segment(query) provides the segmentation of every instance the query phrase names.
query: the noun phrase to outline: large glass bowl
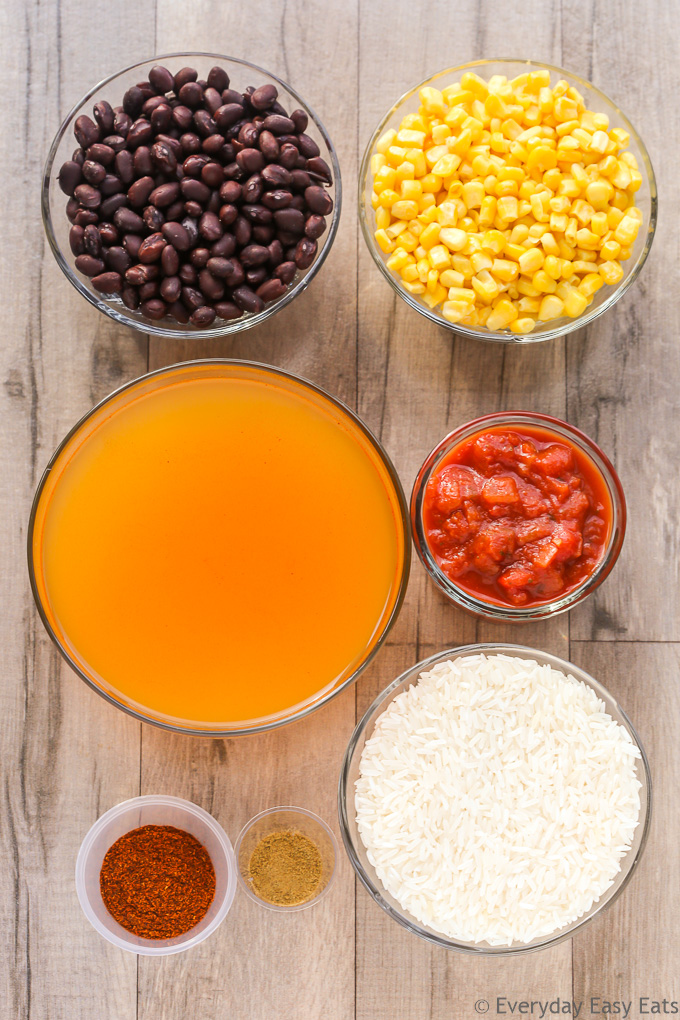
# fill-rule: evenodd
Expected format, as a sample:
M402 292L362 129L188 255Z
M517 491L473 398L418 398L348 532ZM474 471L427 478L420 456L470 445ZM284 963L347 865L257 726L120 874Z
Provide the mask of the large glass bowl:
M138 719L170 730L199 736L226 737L268 730L304 717L321 707L355 681L383 644L401 609L409 577L411 546L407 503L396 470L383 447L358 416L339 400L311 382L277 368L252 362L225 359L188 362L163 368L125 384L94 407L70 430L49 461L36 491L28 525L28 566L31 585L37 608L45 627L60 653L78 676L107 701ZM106 676L101 676L63 631L50 600L43 567L42 534L46 513L63 472L76 451L85 446L95 431L121 408L126 409L148 395L173 384L191 383L220 378L243 380L269 388L277 386L325 414L337 429L347 432L364 452L386 490L394 520L397 565L389 596L376 620L370 637L351 662L347 662L336 676L322 677L317 692L303 701L259 718L217 721L171 716L134 699L131 693L122 693ZM262 642L270 639L265 615L262 620ZM370 536L366 536L365 557L371 556ZM252 660L257 665L257 648L252 648Z
M657 221L657 192L655 178L649 156L641 138L626 116L611 99L589 82L577 75L558 67L529 60L504 59L476 61L441 71L408 90L384 115L368 142L361 165L359 183L359 217L365 241L379 269L394 291L412 308L436 324L461 335L489 341L527 344L555 338L586 326L614 304L630 287L639 274L651 247ZM551 84L562 78L581 92L589 109L609 115L610 128L621 127L630 134L629 150L636 158L643 180L636 197L636 204L643 214L643 220L629 260L622 262L624 275L617 285L602 285L584 313L576 318L565 317L537 324L531 333L519 336L507 330L492 331L481 326L473 327L447 321L437 310L430 309L416 296L409 294L401 284L400 277L388 269L386 263L389 256L382 252L375 240L375 215L371 202L373 176L370 164L377 140L388 129L397 128L405 115L417 111L419 90L428 85L440 90L460 80L463 73L472 70L486 80L493 75L504 75L511 79L522 73L546 68L551 72Z
M624 492L615 468L597 444L573 425L548 415L522 411L506 411L484 416L460 426L444 438L427 457L415 480L411 497L411 519L414 544L421 562L436 585L450 601L476 615L505 622L521 622L552 617L569 610L593 593L607 577L616 563L624 541L627 515ZM505 428L521 432L523 426L536 427L554 434L555 439L576 447L592 462L605 483L611 506L611 529L605 550L595 569L577 586L564 594L525 606L513 606L483 598L455 582L440 568L428 544L423 519L423 502L428 481L446 455L465 440L490 428Z
M358 877L373 899L392 919L412 933L438 946L466 953L488 956L516 955L550 947L574 935L617 899L630 880L644 850L651 820L652 789L650 769L644 749L628 717L609 692L585 671L558 657L542 651L517 645L503 645L486 643L463 646L438 653L410 668L380 693L358 724L349 742L344 758L339 782L338 805L341 832L346 851ZM420 922L410 915L383 886L369 860L357 826L355 803L355 785L360 773L360 760L366 742L373 733L377 719L397 696L417 682L420 674L445 661L481 653L498 654L533 659L542 665L547 664L590 686L604 703L608 714L626 729L642 754L636 765L637 777L641 784L639 821L631 848L621 862L621 868L613 883L585 915L551 935L538 938L529 943L520 943L499 947L483 943L462 942L445 936Z
M63 122L50 148L44 169L41 201L43 221L48 241L58 264L69 281L84 298L112 319L145 333L167 337L203 338L226 336L262 323L288 304L306 288L319 270L330 250L337 232L341 208L341 177L336 151L326 130L314 111L292 87L273 74L248 61L213 53L190 52L165 54L132 65L110 76L91 88L74 107ZM58 172L63 163L70 159L77 143L72 131L75 120L82 112L91 117L93 104L105 99L113 106L120 105L127 89L147 77L150 69L157 64L168 65L172 74L186 66L195 67L200 77L206 77L211 67L217 64L226 70L235 89L242 91L248 86L275 85L279 94L278 99L289 111L299 108L307 113L309 122L306 132L316 142L332 171L333 183L329 190L335 204L325 234L319 239L317 257L308 269L298 272L293 282L279 299L270 303L259 313L244 313L240 318L228 321L216 319L210 328L202 328L181 324L169 317L156 322L126 307L118 295L103 295L93 288L90 280L75 269L75 258L69 244L70 223L65 212L67 197L59 187Z

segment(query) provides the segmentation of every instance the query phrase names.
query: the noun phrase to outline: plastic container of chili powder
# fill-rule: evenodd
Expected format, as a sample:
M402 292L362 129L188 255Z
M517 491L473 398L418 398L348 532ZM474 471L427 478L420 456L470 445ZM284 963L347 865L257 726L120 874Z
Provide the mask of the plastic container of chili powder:
M76 863L76 889L79 901L85 915L97 932L117 947L139 955L159 956L175 954L189 949L203 941L213 933L225 918L233 902L237 884L235 856L230 840L222 828L212 816L195 804L176 797L160 795L147 795L122 802L101 816L88 832L81 846ZM167 939L147 939L138 937L121 926L108 912L100 893L100 873L104 856L113 843L128 832L145 825L173 826L192 834L207 850L215 871L216 885L214 898L206 914L192 929L181 935Z

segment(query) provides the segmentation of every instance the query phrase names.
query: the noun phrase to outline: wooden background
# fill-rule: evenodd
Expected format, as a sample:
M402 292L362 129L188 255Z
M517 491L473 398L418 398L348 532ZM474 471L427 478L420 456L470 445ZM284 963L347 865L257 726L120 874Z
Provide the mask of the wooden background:
M678 480L680 128L677 69L680 10L677 0L430 0L425 4L400 0L147 0L6 0L0 9L0 49L3 71L0 217L2 488L0 492L2 574L0 729L2 772L0 823L0 1015L3 1020L271 1020L469 1020L477 999L516 998L680 999L680 763ZM564 416L594 437L615 462L628 497L630 516L624 551L612 576L595 596L568 616L518 629L479 623L443 602L416 561L405 606L384 650L358 684L308 720L264 736L227 741L184 738L139 724L102 701L63 665L37 618L27 582L24 547L30 499L48 456L74 421L114 387L157 366L208 355L245 357L282 366L316 381L354 406L386 444L408 492L423 457L450 428L478 414L516 406ZM334 890L318 908L285 918L262 909L240 896L217 934L189 953L159 960L131 956L104 942L85 921L74 893L74 861L83 835L100 814L126 797L161 791L189 798L215 814L232 838L256 811L276 803L297 801L336 824L336 783L342 754L356 720L378 691L404 669L439 648L499 637L555 651L601 678L629 712L649 752L655 785L655 817L645 859L624 896L577 939L518 960L477 960L430 947L391 922L356 884L344 854ZM320 114L338 148L346 198L335 249L312 286L268 325L220 343L152 341L107 320L71 289L47 249L39 214L40 171L51 139L67 111L90 84L136 59L190 49L210 49L250 59L289 80ZM395 98L428 73L478 57L524 56L561 65L589 78L618 102L643 134L659 179L660 219L654 248L637 285L596 324L563 340L520 349L455 339L394 299L359 237L356 210L358 158L378 119Z

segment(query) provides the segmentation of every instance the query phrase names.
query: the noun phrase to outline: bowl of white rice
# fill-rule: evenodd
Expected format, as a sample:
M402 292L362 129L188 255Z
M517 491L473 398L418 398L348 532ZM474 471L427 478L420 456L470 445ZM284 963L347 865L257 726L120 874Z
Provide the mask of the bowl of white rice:
M339 787L339 815L344 844L355 871L372 897L393 919L418 936L443 947L477 954L504 955L543 949L573 935L616 899L630 879L645 847L651 814L651 777L644 749L628 717L600 683L571 663L537 650L515 645L477 644L440 652L409 669L382 692L357 726L345 754Z

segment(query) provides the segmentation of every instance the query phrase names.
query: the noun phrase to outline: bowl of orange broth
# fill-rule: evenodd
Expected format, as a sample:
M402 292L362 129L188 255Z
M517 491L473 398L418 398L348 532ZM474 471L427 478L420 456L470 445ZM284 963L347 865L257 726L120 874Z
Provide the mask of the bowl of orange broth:
M407 583L410 559L408 514L401 485L387 454L359 418L339 401L307 381L266 365L225 360L180 364L145 376L119 389L90 411L67 435L48 464L33 502L28 537L29 570L35 599L46 628L71 667L103 697L139 719L175 730L216 736L258 731L286 723L318 708L355 679L380 646L399 611Z

